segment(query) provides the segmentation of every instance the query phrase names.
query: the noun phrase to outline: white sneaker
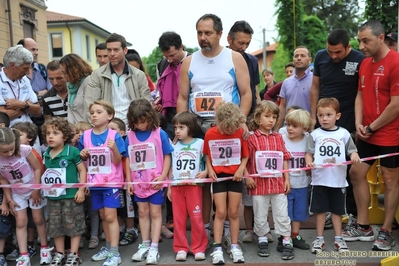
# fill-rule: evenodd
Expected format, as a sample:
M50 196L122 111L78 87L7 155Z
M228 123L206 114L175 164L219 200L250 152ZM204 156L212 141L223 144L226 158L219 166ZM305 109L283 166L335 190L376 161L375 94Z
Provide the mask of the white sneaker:
M246 230L242 241L245 243L252 243L253 241L253 232L250 230Z
M243 253L241 249L242 248L235 248L231 249L230 257L233 261L235 263L244 263L245 261L244 256L243 258Z
M122 261L119 253L118 255L115 254L110 252L107 259L106 260L103 264L102 266L117 266L122 263Z
M145 244L140 244L137 251L132 257L132 261L140 262L145 260L147 256L149 251L149 247Z
M187 252L184 251L182 250L177 252L175 260L178 261L186 261L187 259Z
M224 265L225 261L224 263L223 251L219 249L218 250L214 250L214 252L210 254L212 257L212 264L215 265Z
M51 263L52 259L51 251L53 250L53 247L49 247L45 248L41 248L40 251L40 265L47 265Z
M16 263L17 261L16 266L31 266L30 259L28 256L23 256L19 257L16 261Z
M153 247L149 248L149 249L146 261L147 266L148 265L155 265L159 263L160 254L159 256L158 248L151 248Z
M206 257L205 253L201 252L199 252L195 254L195 261L201 261L206 259Z
M92 260L95 261L100 261L105 260L107 259L110 252L109 251L106 247L102 247L99 252L92 256Z

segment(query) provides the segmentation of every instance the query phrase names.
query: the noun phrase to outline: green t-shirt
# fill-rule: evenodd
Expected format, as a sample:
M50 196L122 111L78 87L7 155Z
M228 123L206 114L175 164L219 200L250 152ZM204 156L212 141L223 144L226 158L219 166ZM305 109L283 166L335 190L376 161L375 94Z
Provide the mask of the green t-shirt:
M43 156L45 169L54 168L66 168L66 183L79 183L79 174L76 166L83 162L80 156L80 151L75 147L69 145L65 145L62 151L58 155L51 159L50 152L52 148L48 147ZM58 197L47 197L51 200L56 200L70 198L74 198L76 193L78 189L76 188L66 188L66 195L62 195Z

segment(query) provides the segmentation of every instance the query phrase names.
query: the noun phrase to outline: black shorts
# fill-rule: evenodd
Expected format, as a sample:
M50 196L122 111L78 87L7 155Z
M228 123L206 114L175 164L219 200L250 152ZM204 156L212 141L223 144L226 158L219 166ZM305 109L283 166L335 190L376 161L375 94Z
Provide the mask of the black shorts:
M217 182L213 182L212 185L212 190L213 194L217 193L228 192L233 192L242 193L242 181L238 181L226 180L228 181ZM231 174L227 174L221 173L222 174L217 174L217 177L220 178L224 177L228 177L232 176Z
M323 186L312 186L311 200L310 211L315 213L319 213L330 212L334 214L341 215L345 215L345 188L335 188Z
M366 142L361 140L357 140L357 145L358 153L360 158L370 157L374 156L387 154L391 153L395 153L399 151L399 146L379 146L372 144ZM389 156L391 157L381 158L380 161L380 165L387 168L395 168L399 167L399 156ZM371 165L376 161L374 160L369 160L364 162L368 164Z
M127 210L125 201L126 197L126 190L122 189L121 190L122 192L120 197L121 201L121 207L119 208L117 208L117 216L118 216L124 219L127 218Z

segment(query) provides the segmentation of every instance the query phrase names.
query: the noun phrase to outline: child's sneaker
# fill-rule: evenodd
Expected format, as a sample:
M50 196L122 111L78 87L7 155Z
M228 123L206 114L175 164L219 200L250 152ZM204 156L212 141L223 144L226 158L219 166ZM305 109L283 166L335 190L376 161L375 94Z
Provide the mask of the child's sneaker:
M250 230L246 230L242 241L245 243L252 243L253 241L253 232Z
M5 259L4 255L0 255L0 266L7 266L6 257Z
M337 238L334 242L334 248L339 252L344 252L349 250L345 241L341 238L339 239L337 241Z
M194 257L195 257L195 261L201 261L206 259L206 256L204 252L199 252L197 253L196 253Z
M184 251L182 250L177 252L175 260L178 261L186 261L187 259L187 252Z
M326 217L324 228L327 229L329 229L333 227L332 218L331 212L327 212Z
M212 256L212 264L215 265L224 265L225 261L224 263L223 251L219 249L215 250L214 251L214 252L209 255Z
M266 242L262 242L258 244L258 249L257 254L262 257L268 257L269 255L268 243Z
M110 252L109 251L106 247L102 247L99 252L92 256L92 260L95 261L100 261L105 260L107 259Z
M395 242L394 237L392 233L385 230L380 229L378 232L378 236L377 238L374 242L372 249L375 250L379 250L386 251L391 250L391 246L392 248L395 244Z
M342 238L346 241L374 241L374 233L372 228L370 225L368 230L363 229L358 225L360 224L352 224L352 226L345 228L343 232L342 233Z
M293 242L293 246L300 249L305 250L306 250L310 249L310 245L306 243L306 241L299 235L294 238L292 238Z
M244 263L245 261L244 256L243 258L243 253L240 247L235 247L237 248L232 248L231 250L230 257L233 261L235 263Z
M46 265L50 264L52 260L52 256L51 253L53 249L52 247L47 247L45 248L41 248L40 251L40 265Z
M325 250L325 244L324 239L316 238L316 240L312 242L312 245L311 252L316 254Z
M140 262L145 260L149 251L149 246L148 246L145 244L140 244L137 251L132 257L132 261Z
M62 254L58 252L56 252L53 256L52 258L51 265L58 266L64 265L66 261L66 257Z
M157 248L150 247L148 253L146 261L146 265L155 265L159 263L160 256Z
M166 238L169 239L173 238L174 234L174 233L169 230L164 224L161 228L161 235Z
M222 246L225 250L226 249L227 254L230 254L231 250L231 239L230 235L227 235L223 236Z
M17 259L16 260L17 264L16 262L16 266L31 266L30 259L28 256L22 256Z
M36 248L32 246L28 246L28 252L29 258L32 258L35 254L36 256Z
M81 264L82 262L82 260L79 255L73 252L69 253L66 259L66 261L64 265L65 266L76 266Z
M133 243L137 240L138 236L135 230L131 231L133 232L125 232L123 237L122 238L119 242L120 247L121 246L124 246L129 245Z
M290 260L294 258L294 250L292 244L285 244L283 247L282 257L280 257L284 260Z
M9 261L14 261L18 259L20 255L18 247L14 249L11 253L6 256L6 259Z
M107 259L105 261L102 266L117 266L122 263L122 261L120 255L121 254L115 254L111 252L109 252Z

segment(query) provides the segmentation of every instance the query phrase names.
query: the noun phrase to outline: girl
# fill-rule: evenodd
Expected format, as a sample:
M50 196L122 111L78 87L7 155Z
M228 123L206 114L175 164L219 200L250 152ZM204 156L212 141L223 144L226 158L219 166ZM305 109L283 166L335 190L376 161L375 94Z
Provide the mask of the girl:
M310 178L306 171L295 171L289 173L291 189L290 193L287 195L288 203L288 214L291 220L291 237L293 241L293 246L300 249L305 250L311 248L299 234L301 222L307 221L309 217L308 204L308 188ZM305 167L305 156L306 146L309 136L308 131L311 127L311 119L310 115L306 110L298 109L288 113L286 117L286 128L287 134L282 136L287 150L291 153L292 157L289 161L288 168L301 168ZM279 247L281 252L283 248L282 239L280 236L278 243L278 249Z
M48 229L49 237L53 237L57 250L50 265L59 265L72 266L79 265L82 261L78 254L78 250L81 237L81 234L85 232L85 214L82 202L85 200L85 188L53 189L45 191L48 198ZM42 177L43 183L52 184L51 179L58 178L63 183L86 183L86 168L81 159L79 149L67 144L74 136L71 128L66 120L60 117L56 117L44 123L42 130L43 137L48 147L43 156L43 160L45 165L46 170ZM70 252L65 255L65 236L70 237Z
M40 253L41 257L40 264L48 264L52 261L51 252L52 248L48 247L46 234L45 221L42 208L46 205L46 201L42 199L41 191L39 189L21 188L4 188L5 198L10 208L11 213L15 216L16 222L16 233L20 254L21 255L17 260L17 266L31 266L27 248L27 211L28 205L32 210L32 216L42 243ZM0 128L0 180L1 184L14 184L18 183L27 184L40 184L42 170L39 162L32 152L32 147L25 145L20 145L20 136L18 130L7 128Z
M159 128L159 119L150 102L144 99L139 99L133 101L130 105L127 113L128 127L130 130L127 134L126 144L128 148L130 167L126 167L126 182L137 181L149 182L150 181L164 181L167 177L171 163L171 153L173 149L170 144L168 136L166 132ZM140 227L143 243L139 245L138 251L132 257L132 261L142 261L146 259L146 264L158 264L159 258L158 245L161 231L162 221L162 205L165 200L164 184L156 184L150 185L143 183L134 185L134 200L138 203ZM133 194L133 188L130 184L128 188L129 193ZM150 240L150 229L152 233L151 237L152 244Z
M236 104L221 102L216 109L216 117L217 126L209 129L205 134L204 147L204 153L206 156L206 164L209 177L216 181L221 177L229 177L234 176L232 180L212 183L213 194L216 210L214 224L214 251L211 255L213 258L212 264L224 264L224 259L221 244L224 224L227 214L230 225L231 247L230 256L236 264L245 262L241 248L238 244L239 226L239 207L241 203L242 195L242 179L248 158L248 146L247 141L242 138L243 130L242 125L245 123L246 119Z
M125 148L123 139L117 132L108 128L108 124L113 118L115 114L114 109L110 103L104 100L98 100L89 105L90 117L93 124L93 129L84 131L78 145L82 159L87 161L88 172L87 179L87 183L123 182L122 158L125 154ZM121 263L121 259L118 248L119 240L119 225L117 219L117 208L121 207L120 200L121 194L119 188L111 187L106 187L96 188L94 187L90 189L93 210L99 210L100 217L105 223L104 229L106 240L106 246L101 248L99 252L91 257L93 261L98 261L105 260L102 266L116 266Z
M174 235L173 248L176 253L176 261L186 261L187 254L190 250L186 236L186 226L187 214L190 216L192 252L197 260L204 260L208 240L202 218L202 184L191 183L187 185L173 185L168 188L168 197L172 203L174 222ZM171 176L173 180L187 180L199 178L207 178L207 170L200 171L204 168L202 162L203 139L193 138L200 130L195 115L189 112L182 112L173 117L172 124L174 125L175 133L178 142L173 145L174 150L172 154L172 174Z
M251 128L256 129L253 134L248 137L249 153L249 158L247 168L248 174L261 174L258 177L246 178L246 182L249 192L253 196L254 222L254 232L258 237L258 255L262 257L269 256L268 242L266 234L271 229L266 225L270 202L271 202L275 227L275 232L283 236L283 250L282 259L286 260L294 258L294 254L291 239L290 219L288 215L287 200L287 195L290 191L290 185L288 173L282 174L279 172L270 174L269 172L275 170L280 171L284 169L288 169L288 161L291 157L290 153L286 149L281 135L273 131L279 115L279 107L274 103L270 101L262 101L255 110Z

